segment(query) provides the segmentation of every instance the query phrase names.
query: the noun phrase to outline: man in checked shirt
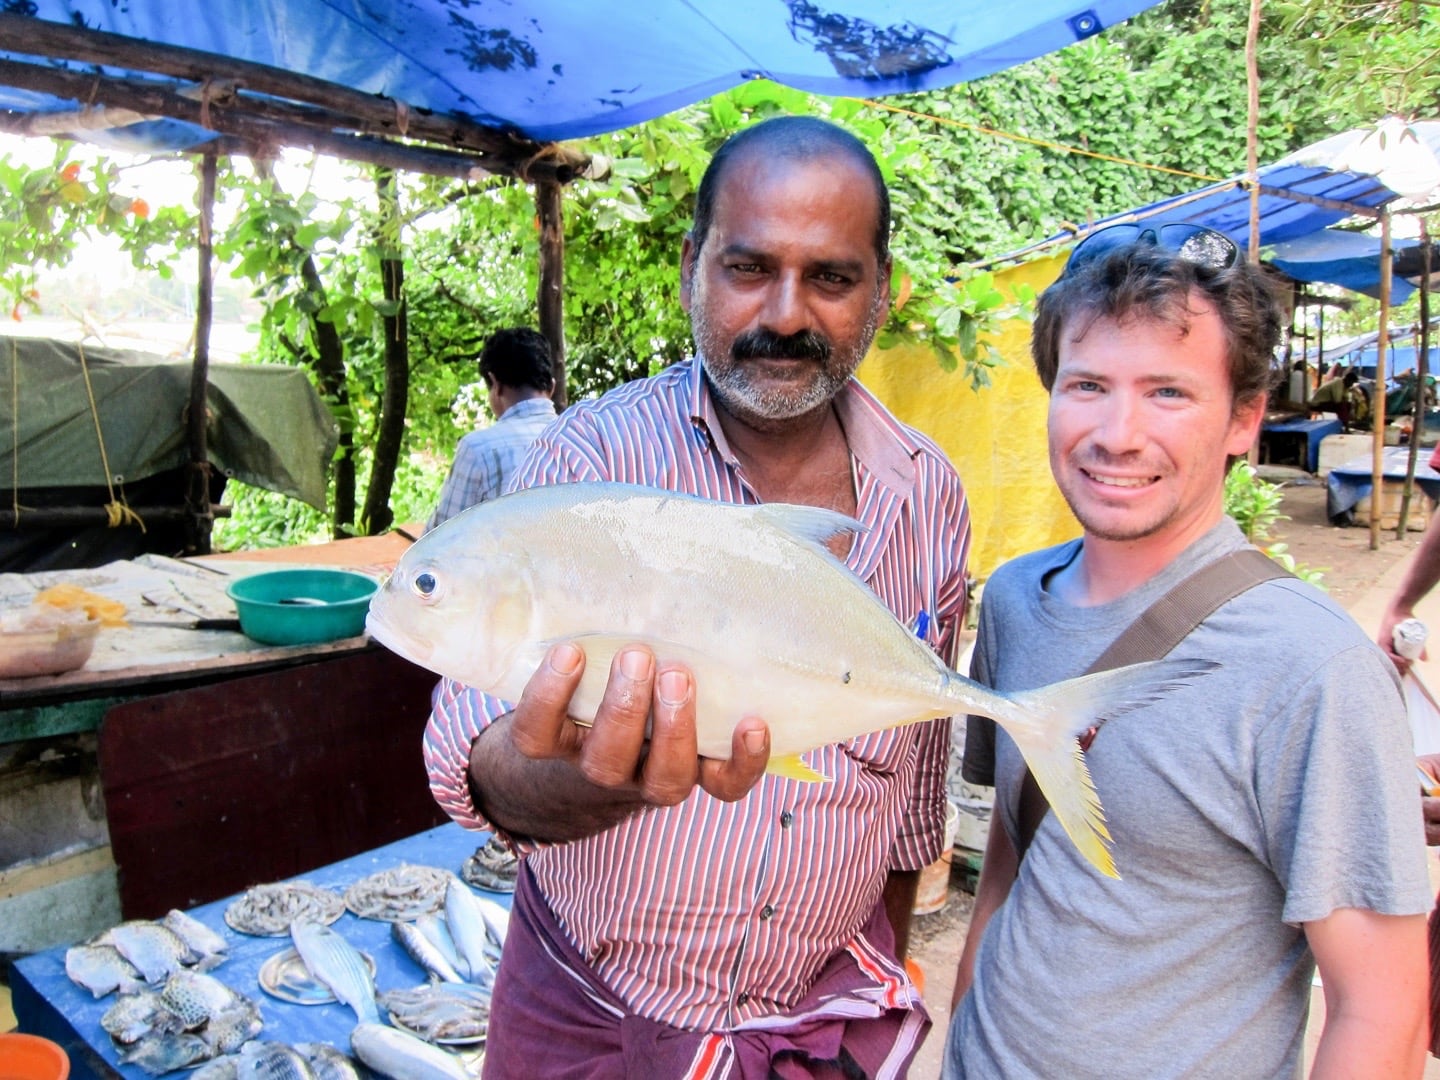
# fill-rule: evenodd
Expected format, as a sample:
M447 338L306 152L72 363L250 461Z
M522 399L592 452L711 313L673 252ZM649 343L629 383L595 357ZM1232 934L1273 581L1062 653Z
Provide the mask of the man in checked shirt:
M930 1022L902 963L919 872L943 847L948 720L877 733L816 750L807 760L832 781L807 785L765 774L770 738L763 716L738 723L728 761L697 758L692 674L638 646L619 652L593 728L577 728L564 711L585 662L578 647L554 646L518 703L501 702L449 681L438 686L424 751L438 803L464 825L495 828L523 856L512 921L494 992L485 1077L902 1077ZM697 358L568 410L533 446L513 486L600 480L650 485L735 503L792 502L837 509L867 526L831 546L903 621L912 622L952 665L963 607L969 515L959 478L934 443L900 423L852 377L890 301L889 199L881 174L863 144L832 124L789 116L750 127L720 148L699 187L694 225L681 250L681 301L691 316Z

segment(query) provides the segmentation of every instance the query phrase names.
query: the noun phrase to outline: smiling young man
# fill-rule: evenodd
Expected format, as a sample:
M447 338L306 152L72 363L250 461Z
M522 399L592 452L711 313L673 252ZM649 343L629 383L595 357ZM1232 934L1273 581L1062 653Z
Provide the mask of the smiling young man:
M1312 587L1289 576L1250 587L1206 617L1171 654L1219 662L1218 670L1154 705L1102 725L1085 755L1108 820L1121 880L1103 877L1077 856L1050 815L1025 846L1019 806L1025 765L1007 736L972 716L964 761L967 779L996 786L995 809L971 930L960 962L946 1064L946 1077L1277 1077L1298 1076L1313 975L1318 964L1328 1009L1314 1076L1419 1077L1424 1047L1426 872L1405 712L1390 664L1340 608ZM1048 434L1052 474L1083 528L1082 539L1018 559L997 571L985 588L973 673L981 682L1010 692L1081 674L1149 607L1198 570L1248 546L1222 508L1226 460L1249 449L1261 422L1281 317L1266 283L1222 235L1186 225L1105 229L1075 249L1065 275L1040 298L1032 346L1038 374L1050 395Z
M518 703L500 702L448 681L438 688L424 750L437 801L462 824L497 826L523 854L514 911L494 991L485 1066L486 1078L837 1077L903 1075L929 1024L922 1002L901 963L919 873L943 845L948 721L915 725L820 748L807 759L829 782L803 783L768 775L768 719L783 715L784 700L740 721L726 762L696 757L693 676L672 660L636 646L618 654L595 726L581 730L564 713L586 661L577 646L555 645ZM737 503L790 502L836 509L866 526L831 548L906 622L925 611L933 647L953 658L964 605L968 518L960 481L936 445L898 422L852 377L889 302L889 195L870 152L840 128L811 118L780 118L747 128L718 150L698 190L694 225L681 250L681 302L690 314L698 357L569 409L540 439L522 467L517 485L616 480Z

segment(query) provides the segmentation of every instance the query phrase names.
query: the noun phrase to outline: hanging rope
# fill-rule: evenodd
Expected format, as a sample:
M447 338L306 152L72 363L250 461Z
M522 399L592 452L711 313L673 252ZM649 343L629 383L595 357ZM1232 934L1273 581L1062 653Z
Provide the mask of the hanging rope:
M928 114L870 99L851 99L868 106L938 123L967 129L991 136L1029 144L1063 153L1089 157L1127 166L1170 174L1207 182L1218 182L1224 178L1142 162L1117 156L1006 132L986 126Z
M104 508L107 514L107 527L114 528L126 523L137 525L143 534L147 531L142 518L125 503L123 493L117 499L113 483L94 393L82 343L77 343L77 348L97 439L108 493L110 497Z

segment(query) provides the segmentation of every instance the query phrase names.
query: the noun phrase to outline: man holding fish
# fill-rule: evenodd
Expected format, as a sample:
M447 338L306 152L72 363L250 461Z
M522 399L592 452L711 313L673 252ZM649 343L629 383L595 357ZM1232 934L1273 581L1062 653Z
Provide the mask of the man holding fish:
M833 742L798 761L772 762L764 711L739 720L718 758L698 756L695 714L700 676L662 647L556 641L531 664L519 703L502 701L447 679L438 687L424 751L437 801L462 824L495 827L524 853L512 924L496 985L486 1062L486 1077L803 1076L902 1075L929 1025L920 997L901 964L919 870L938 855L943 841L948 721L926 722ZM964 606L968 516L960 480L935 444L899 423L851 377L887 311L890 277L888 192L870 152L840 128L811 118L780 118L748 128L719 150L698 191L695 223L681 250L682 302L691 316L698 358L569 409L535 445L511 489L594 480L662 488L733 504L799 504L835 514L813 529L901 620L951 663ZM740 615L768 600L720 580L717 611L700 596L669 595L704 632L743 634ZM606 675L590 727L579 727L566 713L587 664ZM620 564L603 584L614 593L631 592L633 567ZM424 592L440 586L428 571L410 582Z
M1196 604L1173 653L1219 661L1219 669L1156 707L1132 711L1101 726L1085 754L1105 808L1123 881L1103 876L1078 857L1051 816L1025 814L1025 766L1009 736L972 717L964 764L968 780L996 785L995 810L969 937L959 966L945 1077L1278 1077L1299 1075L1314 972L1323 980L1326 1014L1312 1076L1419 1077L1423 1068L1426 991L1424 916L1430 901L1410 738L1394 671L1360 628L1322 593L1287 575L1234 589L1219 606ZM1076 247L1063 275L1040 299L1031 347L1048 394L1051 471L1084 530L1082 539L1012 561L987 582L973 669L981 683L1015 692L1076 675L1200 572L1249 549L1235 523L1224 516L1222 490L1228 460L1250 449L1262 420L1281 313L1266 281L1225 236L1191 224L1143 222L1100 230Z

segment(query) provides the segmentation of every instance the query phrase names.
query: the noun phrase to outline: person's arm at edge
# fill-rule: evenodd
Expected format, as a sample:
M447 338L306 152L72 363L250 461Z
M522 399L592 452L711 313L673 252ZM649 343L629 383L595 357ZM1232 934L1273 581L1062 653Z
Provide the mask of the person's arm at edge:
M1312 1080L1371 1077L1398 1080L1423 1076L1428 1030L1428 953L1424 915L1394 916L1356 908L1340 908L1323 919L1303 924L1306 936L1317 963L1324 989L1326 1017L1311 1071Z
M1376 640L1402 673L1407 672L1412 662L1394 653L1393 632L1395 625L1414 616L1414 608L1440 581L1440 526L1434 526L1425 532L1400 585L1391 599L1382 618Z
M969 927L958 963L951 1003L952 1017L958 1010L961 1002L973 983L975 962L983 933L990 919L1007 898L1018 874L1019 860L1014 846L997 811L992 811L988 837Z
M694 683L691 674L681 666L657 664L647 648L626 648L617 654L593 727L583 729L568 718L567 707L584 671L584 652L569 642L552 647L513 712L496 719L471 742L468 773L471 797L480 815L512 835L537 841L563 842L593 835L650 806L671 806L686 800L697 785L724 802L739 799L758 781L768 763L769 729L755 716L742 719L732 734L731 758L720 761L697 756Z

